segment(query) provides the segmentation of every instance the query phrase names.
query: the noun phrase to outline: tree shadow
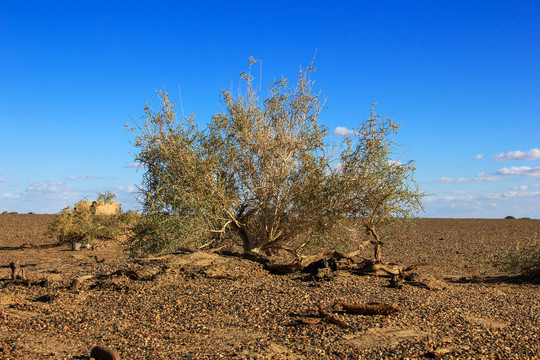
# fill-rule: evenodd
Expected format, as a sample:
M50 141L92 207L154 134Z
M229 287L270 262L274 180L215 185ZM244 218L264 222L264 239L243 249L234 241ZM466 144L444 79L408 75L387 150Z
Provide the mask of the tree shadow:
M504 284L502 283L511 284L540 284L540 278L532 276L518 275L500 275L498 276L468 276L457 278L449 277L445 277L444 280L450 283L467 284L465 283L486 284Z
M13 251L29 249L48 249L58 247L64 245L64 244L55 242L55 243L44 244L40 245L34 245L26 243L22 244L18 246L6 246L0 247L0 251Z

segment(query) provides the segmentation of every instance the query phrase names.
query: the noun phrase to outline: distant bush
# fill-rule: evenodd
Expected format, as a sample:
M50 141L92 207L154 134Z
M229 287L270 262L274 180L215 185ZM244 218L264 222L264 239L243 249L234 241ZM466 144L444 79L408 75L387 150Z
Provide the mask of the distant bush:
M64 208L51 224L47 228L46 235L56 239L59 243L64 243L79 242L83 244L90 244L97 240L118 239L123 235L127 235L138 220L139 216L136 212L129 211L123 214L120 209L116 214L110 215L95 215L95 203L109 203L116 196L110 192L104 194L98 194L98 201L94 202L90 202L86 199L81 200L72 206Z
M505 219L510 219L514 220L517 219L513 216L506 216Z
M514 249L499 252L494 257L494 264L501 267L505 270L512 273L517 273L529 277L540 277L540 242L535 234L534 236L527 240L516 245Z

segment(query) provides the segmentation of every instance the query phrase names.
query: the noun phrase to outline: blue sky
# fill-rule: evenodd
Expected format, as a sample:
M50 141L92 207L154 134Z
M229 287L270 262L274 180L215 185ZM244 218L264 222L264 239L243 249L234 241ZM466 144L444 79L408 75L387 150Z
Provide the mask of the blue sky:
M195 113L197 121L203 124L220 109L220 90L237 88L239 72L247 70L249 56L262 60L262 84L268 84L282 75L293 79L299 67L307 65L316 51L315 87L327 98L321 121L331 129L356 127L369 113L372 101L378 102L377 112L403 124L396 139L409 159L417 160L416 180L426 193L424 217L464 217L497 218L508 216L540 218L540 21L540 1L318 1L200 2L163 1L159 2L52 1L4 1L0 3L0 211L54 213L86 196L92 198L108 189L118 194L124 210L137 207L134 196L143 172L131 166L133 162L132 138L123 125L142 116L142 105L155 97L154 90L166 88L177 101L180 87L185 113Z

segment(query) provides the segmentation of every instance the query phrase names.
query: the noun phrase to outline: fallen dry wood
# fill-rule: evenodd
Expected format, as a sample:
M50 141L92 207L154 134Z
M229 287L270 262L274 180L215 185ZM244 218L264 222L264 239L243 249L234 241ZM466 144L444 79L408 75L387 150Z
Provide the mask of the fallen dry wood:
M386 315L400 311L399 307L395 305L388 304L376 302L362 303L351 303L336 301L334 304L333 308L340 307L344 310L343 311L351 314L374 315Z
M327 269L331 272L339 270L346 271L359 275L367 275L401 277L405 272L413 269L422 264L407 268L401 265L392 263L385 263L372 259L368 259L358 262L358 256L362 249L347 254L336 250L328 250L318 255L309 257L286 264L273 263L271 258L259 253L253 252L243 253L228 250L225 246L217 249L209 250L209 252L218 254L224 256L230 256L242 258L262 264L265 269L274 274L280 275L298 272L309 273L315 276L318 275L321 269ZM362 246L368 245L371 241L366 241Z
M323 309L321 303L317 303L317 309L309 309L298 314L288 314L291 316L300 317L294 321L298 324L307 325L314 325L319 323L324 322L336 325L343 328L349 328L350 326L344 321L339 319L333 315Z
M329 323L334 324L343 328L348 328L350 327L346 322L339 319L322 309L322 307L320 303L318 305L318 309L319 315L324 321Z
M395 264L384 264L371 259L367 259L360 263L358 269L354 271L358 274L368 274L380 276L385 275L394 276L403 274L403 267L399 265Z
M300 263L303 269L312 264L322 260L331 260L329 259L338 260L349 260L354 261L351 259L359 254L360 250L347 254L341 252L336 250L327 250L321 254L313 256L303 259Z
M23 268L21 267L19 262L17 261L10 263L10 267L12 272L11 277L12 280L16 280L18 279L22 280L26 280L25 272Z
M92 279L98 277L97 275L83 275L85 276L81 276L73 280L71 286L71 290L78 290L80 286L84 281Z
M302 317L297 319L296 318L296 322L300 324L307 325L313 325L318 324L324 320L321 318L306 317Z
M393 275L390 281L389 287L401 289L405 285L409 285L424 288L430 290L439 290L444 289L444 286L440 286L440 282L432 280L420 281L416 279L417 274L413 273L405 276L401 275Z

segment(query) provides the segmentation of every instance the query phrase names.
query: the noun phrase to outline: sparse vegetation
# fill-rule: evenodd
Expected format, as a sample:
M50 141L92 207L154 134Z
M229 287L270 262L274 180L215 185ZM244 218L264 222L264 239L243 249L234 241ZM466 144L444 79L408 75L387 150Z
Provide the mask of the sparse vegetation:
M533 277L540 278L540 242L538 239L537 234L531 237L531 238L519 243L512 249L496 253L494 257L494 264L501 267L505 270L511 273L518 273L527 277Z
M124 213L120 211L111 215L95 215L95 210L96 204L109 203L117 196L110 192L103 194L98 192L98 199L93 202L84 199L78 202L71 207L67 207L63 209L53 222L49 224L46 235L56 239L60 243L78 242L84 244L90 244L97 240L117 239L122 235L126 235L137 220L139 215L131 211Z
M131 241L131 248L135 254L173 251L181 246L214 246L227 242L236 242L246 252L263 252L269 254L285 251L295 255L309 244L327 243L332 234L345 228L356 237L343 237L344 241L360 243L360 229L369 234L375 247L376 260L380 260L380 239L378 228L392 219L406 218L421 209L421 194L413 179L414 167L412 162L401 163L394 158L396 147L390 138L400 126L386 117L376 115L373 108L370 117L348 136L338 139L335 144L328 145L327 128L320 123L319 116L322 106L319 94L312 92L312 66L298 72L297 82L292 87L285 77L271 84L266 99L261 102L250 71L239 76L246 90L236 95L229 91L222 91L224 112L214 115L206 129L200 130L192 116L179 119L166 92L156 92L163 104L157 113L146 104L144 120L129 129L135 134L135 146L140 150L136 159L146 170L141 188L144 218L137 226ZM256 60L250 58L250 69Z
M505 219L511 220L515 220L516 218L513 216L506 216Z

